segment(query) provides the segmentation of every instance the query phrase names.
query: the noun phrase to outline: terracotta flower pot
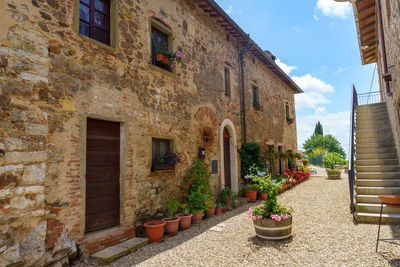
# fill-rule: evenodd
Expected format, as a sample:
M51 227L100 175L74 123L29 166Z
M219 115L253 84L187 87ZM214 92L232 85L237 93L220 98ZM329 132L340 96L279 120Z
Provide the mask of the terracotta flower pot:
M252 203L256 202L257 196L257 191L253 190L246 190L245 193L246 197L248 198L251 203Z
M181 213L175 215L180 218L179 225L179 229L182 230L186 230L190 228L193 215L192 213L185 214Z
M169 57L166 55L160 52L156 54L155 57L156 61L166 65L169 65Z
M213 207L209 207L209 210L207 211L205 211L205 217L209 218L215 215L215 212L216 208L214 205Z
M223 207L222 213L223 212L224 214L227 210L227 207Z
M263 199L263 201L267 200L267 193L260 193L260 197L262 201Z
M216 209L216 213L214 214L219 215L223 213L223 208L221 207L217 207Z
M175 217L171 218L167 217L169 218L164 218L163 220L166 224L166 226L165 227L168 234L169 235L176 235L178 232L180 219L179 217Z
M201 222L203 217L200 212L201 211L196 211L193 215L192 219L192 223L195 224L199 223Z
M163 240L164 228L166 224L164 221L154 220L144 223L145 231L146 229L146 234L149 240L149 242L159 242Z

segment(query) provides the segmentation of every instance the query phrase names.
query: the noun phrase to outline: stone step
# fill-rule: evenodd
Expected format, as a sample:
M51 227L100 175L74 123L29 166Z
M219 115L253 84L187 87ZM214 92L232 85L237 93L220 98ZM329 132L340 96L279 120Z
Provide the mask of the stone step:
M361 138L373 138L376 140L382 139L393 138L392 132L391 131L375 132L357 132L356 130L355 138L356 136L356 140L358 140Z
M374 203L355 203L355 210L359 212L374 213L380 213L381 205L382 204ZM389 207L385 204L383 204L383 208L382 212L386 214L396 214L400 215L400 206L399 208L395 207Z
M387 142L379 142L361 143L356 142L356 148L379 148L390 147L394 147L394 143L393 141L389 142L391 141Z
M396 153L397 151L395 147L387 147L369 148L360 148L356 147L356 155L359 154L363 154L380 153Z
M360 137L356 138L356 145L362 144L375 143L383 143L381 144L390 143L394 143L394 139L392 135L388 136L390 137L381 138L371 137L372 138L364 137Z
M378 196L379 195L364 195L355 193L355 196L356 202L363 203L381 203L381 201Z
M140 248L144 246L148 243L148 238L140 238L136 237L131 239L130 239L123 242L110 247L108 247L89 256L89 262L92 264L101 265L105 265L110 263L128 254L136 251Z
M399 164L399 161L396 159L370 159L362 160L357 159L355 162L357 166L369 166L378 165L382 166L389 165L395 165Z
M356 221L360 223L379 223L379 213L374 213L358 212L358 211L354 213L354 214ZM385 224L399 224L400 222L400 215L398 214L382 214L382 223Z
M370 125L383 126L390 125L390 121L388 116L379 116L381 117L363 118L357 118L355 123L356 127L358 127L362 128L372 126Z
M400 179L357 179L356 178L355 183L357 186L372 187L380 186L381 187L400 187Z
M386 187L382 186L378 187L371 187L359 186L355 186L355 192L356 190L357 194L364 195L399 195L400 193L400 187Z
M400 165L377 165L373 166L356 166L356 171L359 172L400 172Z
M363 121L374 120L378 120L381 118L385 120L387 120L389 119L387 111L372 112L366 111L368 112L362 112L356 113L356 121Z
M364 154L360 154L356 155L356 159L358 160L371 159L397 159L397 153L362 153Z
M373 107L385 107L386 109L386 103L384 102L378 102L380 103L365 104L359 105L358 104L357 109L375 108Z
M378 126L360 127L356 127L356 134L360 133L361 134L368 134L368 133L372 134L376 134L387 133L387 132L391 133L391 129L390 125L382 127Z
M400 172L356 172L355 177L356 175L357 179L400 179Z

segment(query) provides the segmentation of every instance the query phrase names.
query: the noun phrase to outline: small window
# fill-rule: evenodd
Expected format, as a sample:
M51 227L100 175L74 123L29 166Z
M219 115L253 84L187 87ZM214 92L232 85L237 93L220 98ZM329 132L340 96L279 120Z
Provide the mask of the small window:
M171 166L166 163L164 159L165 159L166 155L170 154L171 153L170 144L171 146L170 140L164 139L159 139L153 138L152 141L152 170L154 171L169 170L173 169L173 165Z
M286 110L286 118L290 118L290 112L289 105L287 105L285 106Z
M110 0L80 0L79 5L79 33L83 35L110 46Z
M228 33L226 36L226 39L229 43L230 41L230 35Z
M230 69L226 67L225 67L224 71L224 75L225 91L225 96L231 97L229 96L231 96L230 79Z
M164 26L161 22L156 22L152 19L151 34L151 48L152 60L152 64L168 71L173 71L169 64L169 58L165 58L163 59L156 56L160 51L171 51L171 32L166 30L168 26Z
M202 137L201 143L204 147L208 147L212 145L214 140L214 134L213 136L211 128L207 127L204 127L201 132L201 139Z
M259 103L259 92L257 87L255 86L253 86L252 89L253 103L253 107L258 107Z

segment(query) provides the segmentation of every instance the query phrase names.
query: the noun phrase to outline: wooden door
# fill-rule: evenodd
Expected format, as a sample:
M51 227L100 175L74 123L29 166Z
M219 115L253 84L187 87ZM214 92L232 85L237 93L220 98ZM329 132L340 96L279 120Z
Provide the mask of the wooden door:
M92 119L87 119L87 138L86 171L86 227L85 231L88 232L119 225L120 221L120 185L119 181L120 177L120 124L116 122L112 122Z
M231 188L231 174L230 147L230 136L228 131L225 127L223 134L223 138L224 156L224 174L225 188Z

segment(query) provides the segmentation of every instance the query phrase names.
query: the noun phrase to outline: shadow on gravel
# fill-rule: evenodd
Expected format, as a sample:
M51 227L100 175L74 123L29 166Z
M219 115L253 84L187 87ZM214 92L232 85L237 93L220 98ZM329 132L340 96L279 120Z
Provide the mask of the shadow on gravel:
M384 252L378 252L378 253L382 258L386 260L389 265L390 263L390 266L394 266L399 267L400 265L400 258L394 258L394 254L393 256L392 253Z
M292 234L290 237L280 241L275 241L263 240L256 237L258 236L254 236L250 238L248 238L248 241L251 243L252 249L259 249L263 247L272 247L279 250L288 246L288 244L292 242L294 238L294 237Z

